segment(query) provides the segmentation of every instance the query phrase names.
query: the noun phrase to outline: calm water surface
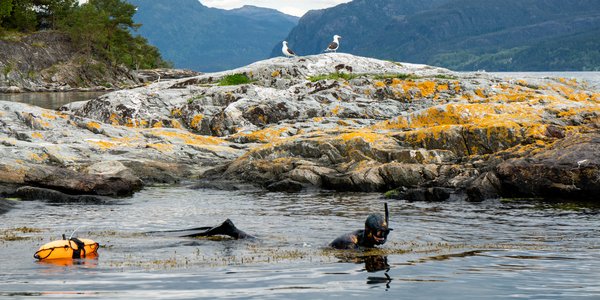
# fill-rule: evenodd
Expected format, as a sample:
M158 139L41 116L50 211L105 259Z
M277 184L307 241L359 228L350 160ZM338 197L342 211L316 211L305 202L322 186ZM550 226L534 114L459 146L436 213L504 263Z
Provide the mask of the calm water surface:
M322 248L336 236L361 227L368 213L382 210L384 200L377 194L352 194L318 193L288 194L245 191L192 190L184 187L146 188L132 197L100 205L64 204L59 205L40 202L17 202L13 209L0 217L0 298L167 299L227 298L294 299L345 298L362 299L366 298L489 299L513 298L530 299L600 299L600 208L569 205L554 205L528 201L507 201L423 203L389 201L392 231L389 242L376 251L363 252L326 250ZM40 245L58 238L63 233L69 234L77 228L76 236L91 238L102 244L98 259L81 261L76 264L62 263L38 263L31 257ZM258 241L239 241L224 239L199 239L143 234L148 231L180 229L218 224L229 217L241 229L258 237Z
M48 109L57 109L62 106L71 102L89 100L100 96L107 93L105 90L100 92L54 92L32 93L0 93L0 100L5 101L19 102L26 103Z

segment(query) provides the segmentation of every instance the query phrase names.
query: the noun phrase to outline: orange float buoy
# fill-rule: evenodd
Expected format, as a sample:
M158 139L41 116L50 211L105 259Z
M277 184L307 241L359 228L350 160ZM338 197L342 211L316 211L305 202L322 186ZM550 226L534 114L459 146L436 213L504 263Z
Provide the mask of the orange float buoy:
M87 239L69 238L71 239L66 239L54 241L41 246L39 250L34 254L34 258L40 260L64 259L93 258L97 257L97 251L99 247L99 244L93 240Z

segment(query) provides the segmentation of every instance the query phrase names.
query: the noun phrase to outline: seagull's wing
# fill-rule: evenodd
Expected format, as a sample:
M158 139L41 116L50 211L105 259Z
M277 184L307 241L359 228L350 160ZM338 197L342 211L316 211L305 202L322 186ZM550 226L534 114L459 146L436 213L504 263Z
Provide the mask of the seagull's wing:
M292 55L296 55L296 53L291 49L289 48L287 49L290 54Z
M337 48L338 47L338 43L334 42L331 42L328 47L328 49L331 49L332 50Z

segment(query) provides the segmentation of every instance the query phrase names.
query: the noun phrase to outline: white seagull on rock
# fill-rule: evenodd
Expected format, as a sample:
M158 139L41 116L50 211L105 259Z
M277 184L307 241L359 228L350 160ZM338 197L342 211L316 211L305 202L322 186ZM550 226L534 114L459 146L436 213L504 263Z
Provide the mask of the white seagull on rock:
M282 51L284 55L288 57L292 57L296 56L296 54L292 49L288 48L287 41L283 41Z
M325 50L327 52L336 52L339 47L340 43L339 44L339 39L343 38L342 37L338 35L334 35L333 38L333 40Z

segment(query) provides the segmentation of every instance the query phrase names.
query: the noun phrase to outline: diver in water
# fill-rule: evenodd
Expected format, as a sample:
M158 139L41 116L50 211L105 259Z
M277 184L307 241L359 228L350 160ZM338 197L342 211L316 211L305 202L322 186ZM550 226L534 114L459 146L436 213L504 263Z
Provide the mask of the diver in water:
M213 227L202 227L179 230L168 231L148 232L150 234L162 234L166 233L173 234L180 237L207 237L220 235L233 237L231 238L236 239L254 239L255 237L248 234L241 230L236 227L230 219L226 219L223 223L217 226Z
M388 227L388 221L389 215L387 206L387 202L385 205L385 218L379 213L369 215L365 223L365 229L354 231L355 232L345 234L337 238L329 244L329 246L338 249L349 249L368 248L372 248L377 245L381 245L386 242L388 234L392 229Z

